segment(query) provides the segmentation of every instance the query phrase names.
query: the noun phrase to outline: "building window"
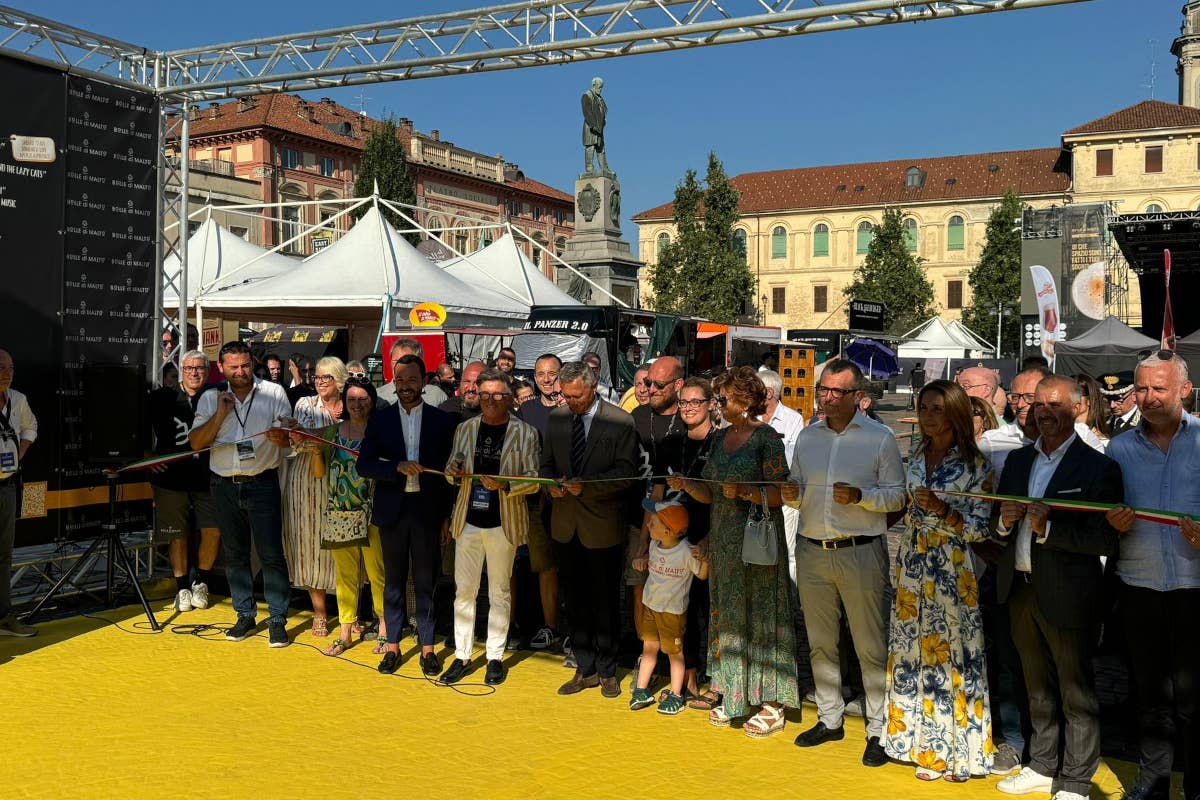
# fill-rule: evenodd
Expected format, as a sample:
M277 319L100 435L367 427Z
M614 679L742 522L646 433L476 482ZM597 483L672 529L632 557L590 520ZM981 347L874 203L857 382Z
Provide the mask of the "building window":
M786 258L787 252L787 233L783 226L777 226L772 233L772 251L771 258L778 259Z
M786 314L786 287L772 287L771 314Z
M1145 150L1145 173L1161 173L1163 170L1163 150L1162 146L1147 146Z
M456 233L454 236L454 249L460 254L465 254L468 250L468 235L464 233Z
M813 257L824 257L829 256L829 229L826 224L822 223L815 226L813 238Z
M335 159L322 156L320 164L320 174L325 177L334 177L335 171Z
M658 235L657 240L656 259L661 258L663 252L665 248L670 242L669 234L663 232Z
M296 169L299 164L299 155L297 151L286 148L285 147L281 152L281 160L283 168L288 169Z
M906 245L908 252L915 253L918 248L918 225L915 219L911 218L907 218L904 222L904 236Z
M867 253L871 242L873 238L873 226L871 222L867 221L863 221L859 225L856 232L856 253L860 255Z
M828 304L828 286L813 286L813 309L814 313L826 313Z
M1147 206L1144 213L1151 214L1155 214L1162 213L1163 209L1161 205L1152 203Z
M217 160L227 162L232 162L232 148L219 148L217 151Z
M925 179L925 175L923 171L916 167L911 167L906 171L905 184L905 189L922 188Z
M555 254L560 258L565 250L566 242L566 237L558 237L555 241Z
M300 213L300 208L293 206L285 207L281 210L281 217L283 221L281 225L281 243L291 240L299 235ZM299 241L288 244L285 250L294 251L299 251ZM299 198L284 198L285 201Z
M1096 176L1113 176L1113 149L1101 149L1096 151Z
M952 280L947 282L947 308L953 310L963 308L963 282L960 280Z
M955 215L950 218L948 225L947 250L960 251L965 249L965 225L962 216Z
M492 243L492 235L490 231L484 230L480 235L480 250L488 246Z
M732 243L734 251L740 256L743 263L747 261L747 236L746 231L739 229L734 231Z
M534 221L540 221L542 214L542 208L535 206L533 209L533 217Z

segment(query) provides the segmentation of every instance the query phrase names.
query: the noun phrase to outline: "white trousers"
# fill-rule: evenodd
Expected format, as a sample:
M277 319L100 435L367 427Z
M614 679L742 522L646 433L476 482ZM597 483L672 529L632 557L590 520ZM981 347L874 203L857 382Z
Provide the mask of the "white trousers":
M501 527L483 529L466 523L462 533L455 541L455 572L456 592L454 608L455 657L468 662L472 658L476 613L476 601L485 562L487 567L489 606L486 650L487 660L502 660L507 640L511 609L510 583L516 548L510 543Z

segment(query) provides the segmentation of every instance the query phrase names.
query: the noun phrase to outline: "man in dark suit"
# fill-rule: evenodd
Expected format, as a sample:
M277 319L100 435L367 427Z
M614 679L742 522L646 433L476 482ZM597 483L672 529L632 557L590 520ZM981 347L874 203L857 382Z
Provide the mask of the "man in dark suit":
M561 482L549 490L552 499L551 534L556 544L572 644L578 667L573 678L557 690L564 695L599 686L605 697L617 697L621 693L615 670L620 631L619 607L624 545L626 536L623 498L636 472L637 436L632 416L597 396L597 375L585 363L575 362L563 365L558 376L566 406L551 412L542 452L541 475Z
M406 618L406 587L411 557L415 592L418 639L422 649L421 668L426 676L440 675L441 663L434 651L434 588L440 564L440 542L447 534L453 494L443 475L423 474L424 469L442 470L448 462L455 426L452 416L422 401L425 366L420 356L408 355L399 357L393 371L398 403L374 414L367 425L357 464L360 476L376 480L371 522L379 527L385 570L384 600L387 650L378 668L381 673L392 674L399 667L399 636Z
M1050 509L1045 503L1001 502L997 532L1007 542L997 569L997 600L1008 601L1012 637L1018 649L1029 700L1032 726L1029 764L1018 773L999 782L998 790L1011 794L1055 791L1054 800L1086 800L1100 757L1099 705L1095 694L1091 661L1097 633L1102 581L1101 556L1114 556L1119 535L1102 514ZM1037 383L1032 410L1040 438L1008 455L998 493L1039 498L1120 503L1124 495L1119 465L1078 439L1073 422L1083 405L1077 382L1064 376L1049 376ZM1060 732L1060 716L1066 725Z

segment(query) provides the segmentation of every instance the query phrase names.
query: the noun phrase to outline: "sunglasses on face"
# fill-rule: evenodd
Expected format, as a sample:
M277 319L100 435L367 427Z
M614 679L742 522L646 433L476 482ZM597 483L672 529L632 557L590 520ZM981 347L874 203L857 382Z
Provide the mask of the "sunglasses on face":
M507 392L497 392L493 393L489 392L479 392L478 395L480 400L485 401L495 400L499 401L512 396Z
M642 385L646 388L650 388L652 387L661 390L674 383L674 380L662 381L652 380L648 378L644 378L642 381Z
M364 379L368 376L363 372L352 371L347 373L348 375L348 379Z

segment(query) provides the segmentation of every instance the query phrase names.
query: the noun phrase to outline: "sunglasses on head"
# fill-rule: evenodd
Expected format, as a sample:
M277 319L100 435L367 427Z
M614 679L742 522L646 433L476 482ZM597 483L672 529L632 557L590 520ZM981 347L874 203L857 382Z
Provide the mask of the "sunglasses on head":
M1139 352L1137 355L1139 361L1145 360L1152 357L1162 361L1168 361L1180 356L1175 351L1164 349L1152 350L1148 349Z

